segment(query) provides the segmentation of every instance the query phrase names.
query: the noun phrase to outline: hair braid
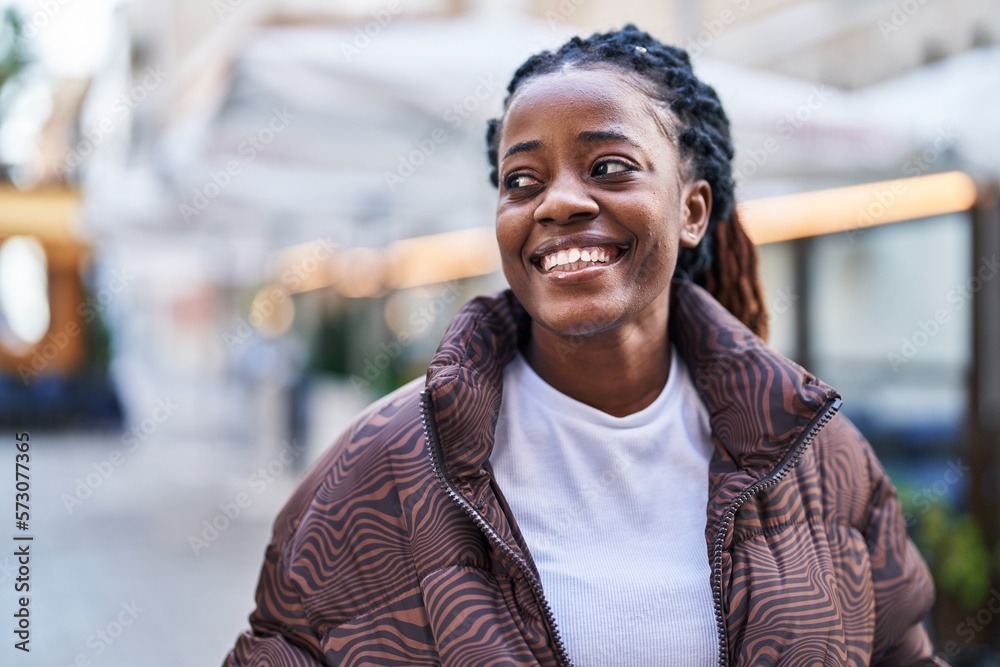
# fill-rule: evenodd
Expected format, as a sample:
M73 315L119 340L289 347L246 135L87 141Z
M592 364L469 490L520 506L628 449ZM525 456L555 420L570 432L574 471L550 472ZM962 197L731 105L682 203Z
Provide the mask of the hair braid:
M625 72L637 74L651 98L669 110L678 122L678 149L692 179L704 179L711 186L713 203L706 234L697 247L681 249L674 273L706 287L718 301L758 335L766 337L768 328L762 288L758 276L756 250L739 223L734 204L735 197L731 163L734 154L728 118L714 89L695 77L688 53L682 49L664 44L629 23L618 31L595 34L585 39L573 37L556 51L544 51L528 58L516 71L508 86L504 107L505 113L515 91L528 79L569 67L616 67ZM498 187L498 147L502 118L488 120L486 137L491 182Z

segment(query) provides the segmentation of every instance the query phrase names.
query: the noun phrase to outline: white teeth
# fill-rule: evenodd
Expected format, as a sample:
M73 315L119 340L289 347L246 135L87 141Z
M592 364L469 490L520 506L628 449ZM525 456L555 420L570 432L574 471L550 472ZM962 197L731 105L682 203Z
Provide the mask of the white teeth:
M572 271L602 263L607 263L610 259L610 254L606 249L598 247L590 247L586 248L572 248L552 253L543 257L540 263L544 271L550 271L558 267L562 270Z

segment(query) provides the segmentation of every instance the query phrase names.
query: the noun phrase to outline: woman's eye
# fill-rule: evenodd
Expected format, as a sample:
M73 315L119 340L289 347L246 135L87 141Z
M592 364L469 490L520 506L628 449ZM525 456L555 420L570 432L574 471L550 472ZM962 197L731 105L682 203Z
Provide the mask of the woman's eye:
M505 181L505 187L509 190L525 187L536 184L537 180L526 174L511 174Z
M632 166L624 162L617 160L608 160L597 164L594 168L593 173L594 176L602 176L618 174L634 170Z

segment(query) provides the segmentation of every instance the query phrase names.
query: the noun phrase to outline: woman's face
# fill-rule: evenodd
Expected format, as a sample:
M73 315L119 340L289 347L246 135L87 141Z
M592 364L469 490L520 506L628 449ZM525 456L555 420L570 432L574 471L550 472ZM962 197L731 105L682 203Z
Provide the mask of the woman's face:
M688 182L673 139L665 124L674 121L620 72L610 69L572 69L527 80L518 90L508 106L499 142L499 194L497 213L497 235L504 273L515 294L538 325L564 336L594 333L621 325L654 308L666 308L670 284L680 247L695 247L704 233L711 204L711 189L705 181Z

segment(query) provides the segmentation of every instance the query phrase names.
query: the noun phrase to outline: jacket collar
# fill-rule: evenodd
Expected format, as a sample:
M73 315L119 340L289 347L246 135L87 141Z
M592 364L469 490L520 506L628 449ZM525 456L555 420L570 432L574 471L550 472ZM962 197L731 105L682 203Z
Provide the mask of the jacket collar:
M693 381L708 410L713 436L739 467L757 480L773 469L811 421L837 392L796 364L769 348L702 288L687 280L673 279L669 321L670 337L689 369ZM478 496L472 489L488 477L484 467L491 454L502 395L503 367L513 358L518 346L530 336L530 317L509 288L494 295L477 297L463 306L450 325L428 369L426 381L443 458L444 472L452 482Z

